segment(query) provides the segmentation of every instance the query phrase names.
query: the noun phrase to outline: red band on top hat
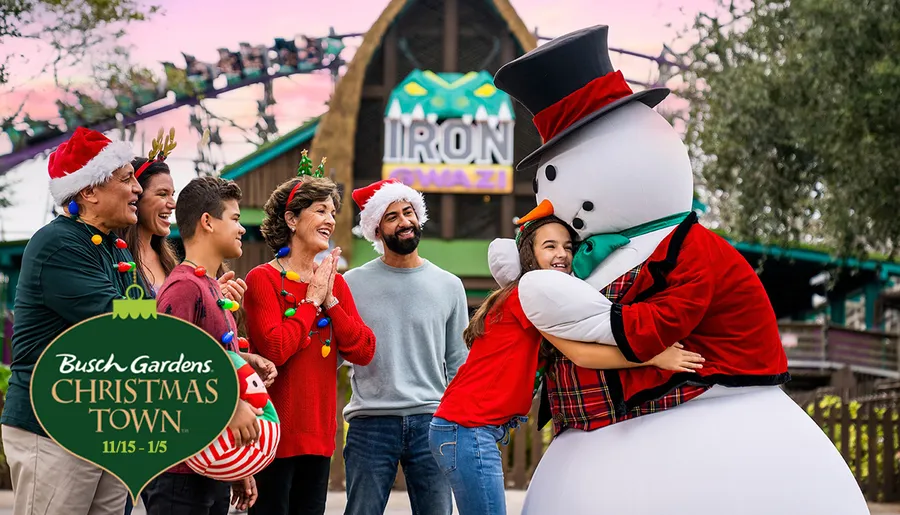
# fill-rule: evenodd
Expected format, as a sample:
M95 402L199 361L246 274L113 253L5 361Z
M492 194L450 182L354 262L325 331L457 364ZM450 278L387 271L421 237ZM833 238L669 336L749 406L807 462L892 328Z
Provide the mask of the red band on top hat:
M615 101L633 94L620 70L597 78L550 106L542 110L534 116L533 121L542 139L542 143L545 143L577 121L590 114Z

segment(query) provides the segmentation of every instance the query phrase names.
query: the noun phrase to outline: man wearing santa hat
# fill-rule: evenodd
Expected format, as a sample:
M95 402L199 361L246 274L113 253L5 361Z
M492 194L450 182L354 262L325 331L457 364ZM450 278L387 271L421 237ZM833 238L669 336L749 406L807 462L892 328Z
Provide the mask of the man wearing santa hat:
M468 354L462 335L468 321L468 311L464 287L460 279L419 256L417 248L428 212L422 194L396 180L383 180L352 192L352 197L360 209L360 227L362 234L382 256L344 274L362 318L375 334L378 345L372 362L364 367L351 365L352 398L343 413L349 425L344 453L347 483L347 515L383 514L399 465L403 466L414 515L450 515L452 511L452 489L431 455L428 441L429 425L447 386Z
M132 284L132 273L118 271L118 262L132 262L132 256L115 232L137 222L136 202L142 190L136 179L130 162L133 157L130 145L124 142L114 142L99 132L79 127L68 141L60 145L49 157L50 190L56 206L64 206L66 212L33 234L24 252L15 301L15 319L12 346L13 358L6 401L1 418L3 446L9 466L15 499L13 514L38 513L50 515L121 515L124 511L127 493L123 484L109 473L72 455L51 440L36 419L30 400L29 387L34 366L41 354L55 338L68 328L86 319L112 311L113 300L123 298L127 287Z

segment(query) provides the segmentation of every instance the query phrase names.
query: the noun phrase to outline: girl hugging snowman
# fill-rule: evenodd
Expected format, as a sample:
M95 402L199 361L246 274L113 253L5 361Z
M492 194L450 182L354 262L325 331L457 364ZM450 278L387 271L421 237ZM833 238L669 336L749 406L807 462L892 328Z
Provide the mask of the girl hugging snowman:
M506 514L504 476L498 442L507 443L510 430L526 420L543 371L542 364L560 352L581 368L612 369L653 366L666 370L689 372L702 368L703 357L685 349L677 342L645 363L630 363L616 346L576 342L543 334L529 322L518 299L518 279L491 293L476 312L463 336L470 350L467 360L450 383L430 426L430 448L442 472L449 478L460 515ZM521 269L519 276L537 269L554 270L570 274L576 235L570 227L553 215L525 223L518 231L516 241Z

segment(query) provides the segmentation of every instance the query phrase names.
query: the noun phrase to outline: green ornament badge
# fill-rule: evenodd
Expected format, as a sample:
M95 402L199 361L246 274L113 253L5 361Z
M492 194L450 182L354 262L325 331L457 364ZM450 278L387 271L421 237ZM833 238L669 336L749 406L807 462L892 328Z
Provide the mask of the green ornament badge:
M138 288L141 298L114 300L113 313L90 318L66 330L49 345L36 364L31 381L31 399L38 421L51 438L69 452L113 474L125 484L135 502L140 492L153 478L204 449L214 441L227 426L237 407L239 392L236 370L224 348L204 331L186 321L164 314L156 314L156 300L144 300L142 287L133 284L129 289Z

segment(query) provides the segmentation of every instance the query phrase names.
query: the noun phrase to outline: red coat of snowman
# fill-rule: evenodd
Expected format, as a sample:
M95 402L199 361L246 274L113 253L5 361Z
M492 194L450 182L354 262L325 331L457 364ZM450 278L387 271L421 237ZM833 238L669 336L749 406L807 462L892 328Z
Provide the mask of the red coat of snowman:
M518 223L552 213L573 226L582 241L572 265L578 278L550 270L530 272L521 278L518 289L524 312L539 330L562 338L617 346L628 360L643 363L677 341L707 358L699 374L665 372L650 366L605 373L617 412L656 399L687 383L710 388L705 393L676 407L586 431L566 430L555 439L538 467L528 493L524 513L737 514L868 514L864 500L846 464L819 428L777 387L790 379L774 313L761 282L745 259L726 241L698 224L692 211L693 177L686 150L676 131L652 109L669 93L664 87L633 94L619 71L614 71L607 55L607 26L596 26L563 36L502 67L494 83L529 109L545 144L519 164L519 169L538 165L534 183L539 207ZM496 279L503 284L518 274L517 254L512 240L493 241L488 259ZM612 303L599 291L639 267L639 272L624 297ZM588 398L591 392L566 392L568 398Z

